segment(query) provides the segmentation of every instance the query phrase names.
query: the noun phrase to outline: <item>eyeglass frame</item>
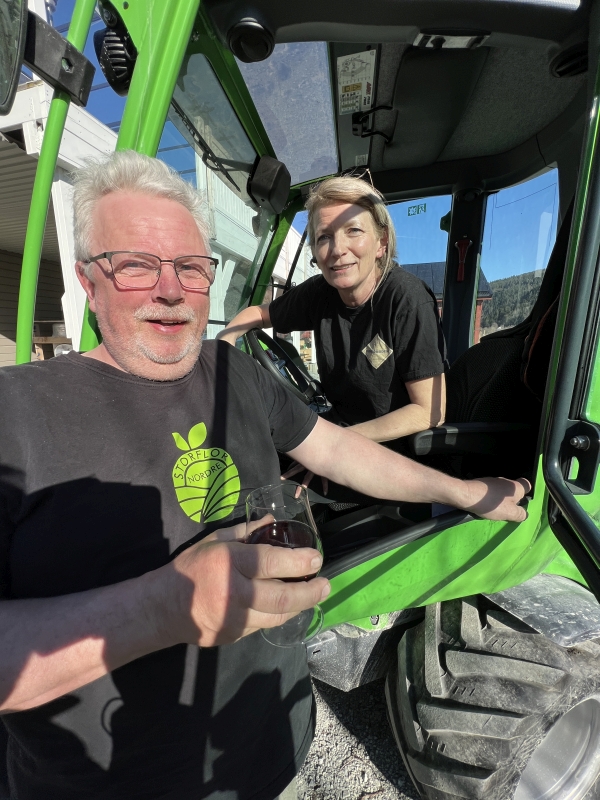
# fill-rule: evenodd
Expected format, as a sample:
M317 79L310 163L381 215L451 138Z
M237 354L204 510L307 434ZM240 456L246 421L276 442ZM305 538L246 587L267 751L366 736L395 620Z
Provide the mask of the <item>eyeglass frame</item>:
M139 287L131 286L121 283L118 279L112 264L112 256L119 254L134 254L144 256L148 256L155 259L162 265L162 263L173 263L175 274L182 288L191 291L201 291L211 286L214 281L216 270L219 264L219 260L211 256L201 255L197 254L180 256L175 259L161 259L157 255L138 251L106 251L85 261L86 264L97 262L99 259L104 258L108 261L111 269L111 274L117 284L127 289L151 289L155 288L160 279L162 271L161 267L155 270L156 276L156 282L150 286ZM175 266L175 262L183 258L200 258L208 260L214 264L213 280L205 287L186 287L181 281L178 270Z

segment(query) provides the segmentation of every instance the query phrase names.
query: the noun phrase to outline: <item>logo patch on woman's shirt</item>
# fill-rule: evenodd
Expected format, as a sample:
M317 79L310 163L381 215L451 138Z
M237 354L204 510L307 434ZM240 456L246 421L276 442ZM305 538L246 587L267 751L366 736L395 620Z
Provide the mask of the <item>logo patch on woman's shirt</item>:
M392 355L393 351L377 333L372 340L362 351L374 369L377 369Z

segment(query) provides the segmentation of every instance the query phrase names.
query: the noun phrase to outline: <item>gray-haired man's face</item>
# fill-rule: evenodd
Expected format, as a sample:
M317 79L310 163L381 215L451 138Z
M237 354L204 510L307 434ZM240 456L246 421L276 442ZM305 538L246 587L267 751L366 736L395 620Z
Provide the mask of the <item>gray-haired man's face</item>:
M209 311L209 289L191 290L182 288L171 264L163 264L159 281L153 289L126 289L113 280L108 262L104 259L93 265L92 281L79 271L80 280L88 295L91 310L96 313L104 343L94 356L127 372L154 380L173 380L189 373L198 357ZM164 260L186 255L211 255L188 209L171 200L132 192L119 192L105 195L95 207L91 247L93 255L102 252L124 250L153 254Z

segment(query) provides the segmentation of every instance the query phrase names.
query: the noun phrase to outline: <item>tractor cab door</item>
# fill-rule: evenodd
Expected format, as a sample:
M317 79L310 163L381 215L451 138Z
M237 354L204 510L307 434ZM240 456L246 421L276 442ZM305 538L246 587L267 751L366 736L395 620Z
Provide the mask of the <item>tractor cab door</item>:
M600 351L599 332L600 310L600 174L597 161L598 101L595 97L572 227L565 276L558 314L557 332L550 372L550 393L554 386L544 444L543 471L549 494L548 518L553 531L580 571L595 595L600 599L600 482L598 476L598 466L600 459Z

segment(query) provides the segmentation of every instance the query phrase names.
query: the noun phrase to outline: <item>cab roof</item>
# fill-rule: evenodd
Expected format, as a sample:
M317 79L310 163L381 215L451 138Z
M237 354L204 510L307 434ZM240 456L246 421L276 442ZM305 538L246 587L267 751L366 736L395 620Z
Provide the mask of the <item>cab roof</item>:
M242 20L255 20L270 32L277 46L292 42L326 42L331 79L330 93L339 169L346 170L366 162L378 187L391 199L469 189L495 190L522 180L561 160L565 162L565 172L576 172L587 99L587 46L590 3L586 0L401 0L323 0L314 3L274 0L206 0L205 6L217 34L226 44L230 30ZM373 107L389 106L367 116L363 138L352 133L352 114L340 113L336 68L343 57L376 50ZM303 119L294 118L297 125L305 125L314 140L320 132L307 105ZM463 35L466 47L447 46L456 35ZM578 158L566 163L574 149ZM263 118L269 135L269 119Z

